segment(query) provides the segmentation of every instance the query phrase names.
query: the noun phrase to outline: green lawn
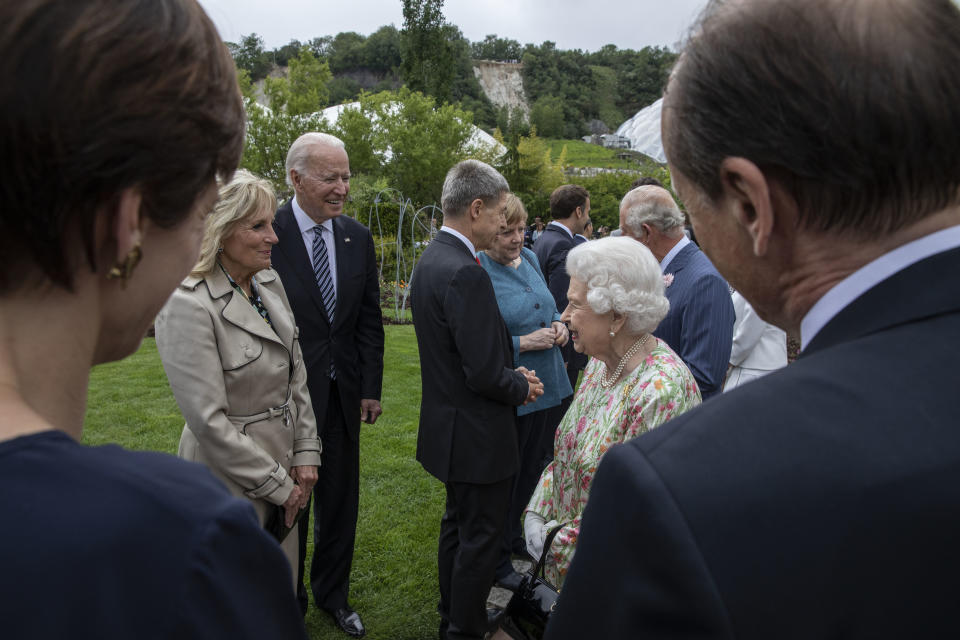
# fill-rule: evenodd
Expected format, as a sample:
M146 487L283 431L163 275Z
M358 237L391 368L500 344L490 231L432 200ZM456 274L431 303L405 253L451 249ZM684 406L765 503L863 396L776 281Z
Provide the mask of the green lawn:
M624 150L612 149L578 140L547 139L551 154L551 158L555 161L560 155L564 146L567 146L567 165L573 167L592 167L646 170L651 161L640 153L634 153L640 161L633 159L621 159L616 156Z
M364 425L361 435L360 512L352 577L351 602L363 617L370 639L409 640L435 638L439 619L437 613L436 542L444 500L443 485L427 474L414 459L420 400L419 363L413 325L386 326L386 351L382 405L385 412L374 426ZM88 444L117 443L131 449L148 449L175 453L183 422L164 375L153 339L148 338L137 353L121 362L98 366L92 374L83 441ZM306 624L312 639L342 640L347 637L311 605Z

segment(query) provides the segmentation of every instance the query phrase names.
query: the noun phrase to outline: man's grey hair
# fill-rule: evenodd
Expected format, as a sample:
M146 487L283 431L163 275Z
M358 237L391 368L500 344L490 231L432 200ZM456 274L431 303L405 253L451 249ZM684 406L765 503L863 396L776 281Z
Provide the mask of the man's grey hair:
M684 226L685 218L670 193L661 187L649 185L635 188L626 194L620 204L620 210L623 215L621 223L624 233L633 236L640 235L643 224L648 224L665 233Z
M506 180L496 169L485 163L477 160L469 159L459 163L449 170L444 181L441 199L441 205L444 216L457 217L463 214L471 203L479 198L486 204L498 200L502 194L509 191L509 186Z
M601 315L611 310L626 317L625 327L630 333L637 334L654 331L669 310L669 303L665 295L665 287L659 263L647 247L629 237L605 238L583 243L570 250L567 256L566 268L570 276L584 283L587 288L586 300L593 311Z
M308 132L296 139L288 151L285 164L285 179L288 186L294 187L290 174L291 168L300 173L305 173L312 151L315 147L324 145L339 148L345 148L344 142L332 134L317 132Z

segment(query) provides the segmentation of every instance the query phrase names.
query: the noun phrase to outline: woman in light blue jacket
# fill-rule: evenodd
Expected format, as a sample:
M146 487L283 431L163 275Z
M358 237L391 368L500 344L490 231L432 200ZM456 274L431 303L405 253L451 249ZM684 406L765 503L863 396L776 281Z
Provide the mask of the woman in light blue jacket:
M519 198L509 193L506 204L506 229L498 234L491 247L479 254L481 263L491 278L500 310L513 341L514 366L523 366L535 372L544 385L544 393L537 402L518 407L518 436L520 455L520 468L515 483L509 518L505 528L503 556L497 570L497 583L514 591L521 578L514 570L510 561L511 553L527 555L521 531L521 517L540 475L552 457L555 430L562 416L559 409L561 401L572 393L559 347L567 342L569 335L546 284L535 254L522 246L528 214Z

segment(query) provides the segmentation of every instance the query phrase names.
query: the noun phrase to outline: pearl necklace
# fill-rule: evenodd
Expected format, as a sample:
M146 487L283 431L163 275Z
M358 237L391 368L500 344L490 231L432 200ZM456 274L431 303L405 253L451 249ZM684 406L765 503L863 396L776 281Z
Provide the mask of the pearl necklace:
M649 338L650 334L648 333L636 341L628 350L620 360L609 381L606 376L606 364L599 385L605 389L610 388L619 378L627 362L636 354Z

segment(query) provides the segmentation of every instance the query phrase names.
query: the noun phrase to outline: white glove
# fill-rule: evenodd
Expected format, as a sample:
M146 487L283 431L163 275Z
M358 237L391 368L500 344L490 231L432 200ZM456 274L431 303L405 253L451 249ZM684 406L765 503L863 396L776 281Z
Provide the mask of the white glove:
M530 511L525 514L524 521L524 534L528 552L533 558L538 559L541 557L544 543L548 530L545 526L545 520L540 514Z

